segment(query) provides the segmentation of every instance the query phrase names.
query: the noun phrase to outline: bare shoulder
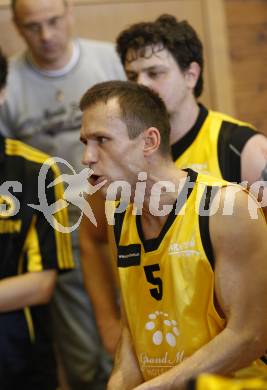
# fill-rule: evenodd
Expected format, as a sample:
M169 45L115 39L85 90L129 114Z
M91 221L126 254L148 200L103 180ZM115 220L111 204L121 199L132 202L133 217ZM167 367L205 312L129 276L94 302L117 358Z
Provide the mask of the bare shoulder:
M264 180L264 171L266 176L267 181L267 170L266 166L267 158L267 137L261 134L257 134L250 138L247 142L241 154L241 175L242 181L248 181L249 185L259 180Z
M249 237L253 237L253 240L258 242L261 239L266 240L267 226L260 205L251 194L244 190L241 186L235 185L230 185L219 189L215 197L211 206L210 229L212 242L216 245L221 246L222 240L230 245L236 245L237 242L241 240L248 240Z
M242 154L247 152L251 152L255 147L259 149L267 150L267 138L265 135L257 133L247 141L243 149Z

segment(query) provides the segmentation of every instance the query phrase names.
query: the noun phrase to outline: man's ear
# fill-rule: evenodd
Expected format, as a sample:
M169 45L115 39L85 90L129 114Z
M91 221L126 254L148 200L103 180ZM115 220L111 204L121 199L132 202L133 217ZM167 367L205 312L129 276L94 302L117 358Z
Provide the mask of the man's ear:
M146 157L149 156L158 150L161 142L161 138L160 133L158 129L154 127L149 127L151 128L146 129L143 134L144 134L144 149L143 149L145 158Z
M200 66L197 62L193 61L189 66L185 73L186 78L188 87L192 89L192 91L195 87L199 78L201 70Z

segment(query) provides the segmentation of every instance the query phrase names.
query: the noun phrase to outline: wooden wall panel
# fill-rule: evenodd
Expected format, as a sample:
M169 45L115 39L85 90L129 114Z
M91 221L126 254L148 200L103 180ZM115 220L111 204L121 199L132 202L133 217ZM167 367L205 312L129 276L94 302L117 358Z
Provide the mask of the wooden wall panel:
M228 61L226 40L220 38L226 34L224 30L225 24L224 15L223 0L77 0L73 0L75 6L76 22L75 34L82 36L97 39L101 39L114 41L117 35L122 29L135 22L143 20L151 20L163 13L170 13L175 15L179 19L187 19L195 28L203 41L205 49L205 86L202 101L213 108L227 112L231 114L234 110L232 100L229 70L227 66ZM18 36L11 22L11 16L8 0L0 0L0 44L9 55L24 47L22 41ZM229 82L222 81L222 77L218 77L214 69L219 65L222 73ZM210 33L215 27L219 33L218 36ZM215 49L217 51L216 62L212 58ZM217 11L216 19L212 16Z
M12 22L12 18L11 13L8 7L6 5L1 7L0 8L0 45L5 52L5 53L9 55L14 53L21 49L24 45L22 39L20 39Z
M231 68L229 58L229 50L227 36L227 31L225 15L224 3L212 0L205 0L203 3L203 25L204 25L206 41L204 43L205 52L208 59L208 72L210 87L212 107L223 112L230 114L235 115L235 111L232 86Z
M227 26L230 48L230 57L233 79L233 92L237 116L252 123L267 135L267 60L267 0L225 0Z

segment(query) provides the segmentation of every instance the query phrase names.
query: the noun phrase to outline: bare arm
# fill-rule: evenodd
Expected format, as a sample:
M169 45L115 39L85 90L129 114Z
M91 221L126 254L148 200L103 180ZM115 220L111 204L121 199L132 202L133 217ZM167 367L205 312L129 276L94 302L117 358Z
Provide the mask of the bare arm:
M133 347L131 335L124 315L122 317L123 326L120 340L117 347L115 361L112 373L108 383L107 390L130 390L134 388L143 382L143 378L139 368L139 366Z
M210 233L215 255L215 292L218 303L226 319L226 326L224 330L190 357L177 366L160 376L138 387L137 390L157 390L162 389L167 390L171 389L184 390L188 380L204 372L228 375L241 368L248 366L251 362L264 354L267 347L267 311L266 307L267 293L267 274L266 259L267 255L266 232L266 223L261 213L258 220L250 220L247 208L247 195L242 192L237 195L233 215L223 217L220 211L210 218ZM223 204L223 198L220 206L222 210Z
M108 240L107 233L107 224L104 209L104 201L97 193L96 196L90 198L90 203L97 221L97 228L84 216L80 228L80 242L82 265L84 281L86 289L92 303L99 331L104 345L106 349L111 355L115 355L116 346L120 335L121 329L119 309L117 301L117 293L116 282L113 269L110 258L107 254L106 246Z
M4 312L11 311L34 305L45 304L49 302L52 295L56 280L56 271L52 270L46 270L46 271L27 273L22 275L6 278L0 281L0 312Z
M246 144L241 154L241 177L242 181L247 181L250 187L251 192L258 198L261 202L266 219L267 219L267 138L262 135L258 134L249 139L249 140Z

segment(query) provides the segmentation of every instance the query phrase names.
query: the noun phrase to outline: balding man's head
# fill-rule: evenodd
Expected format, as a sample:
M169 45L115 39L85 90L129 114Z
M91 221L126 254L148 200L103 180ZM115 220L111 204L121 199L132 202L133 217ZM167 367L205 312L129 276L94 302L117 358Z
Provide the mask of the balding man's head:
M28 47L34 61L40 69L55 70L64 67L70 59L71 53L71 40L72 24L73 20L72 15L72 9L67 0L12 0L13 18L15 24L20 34L25 41Z

